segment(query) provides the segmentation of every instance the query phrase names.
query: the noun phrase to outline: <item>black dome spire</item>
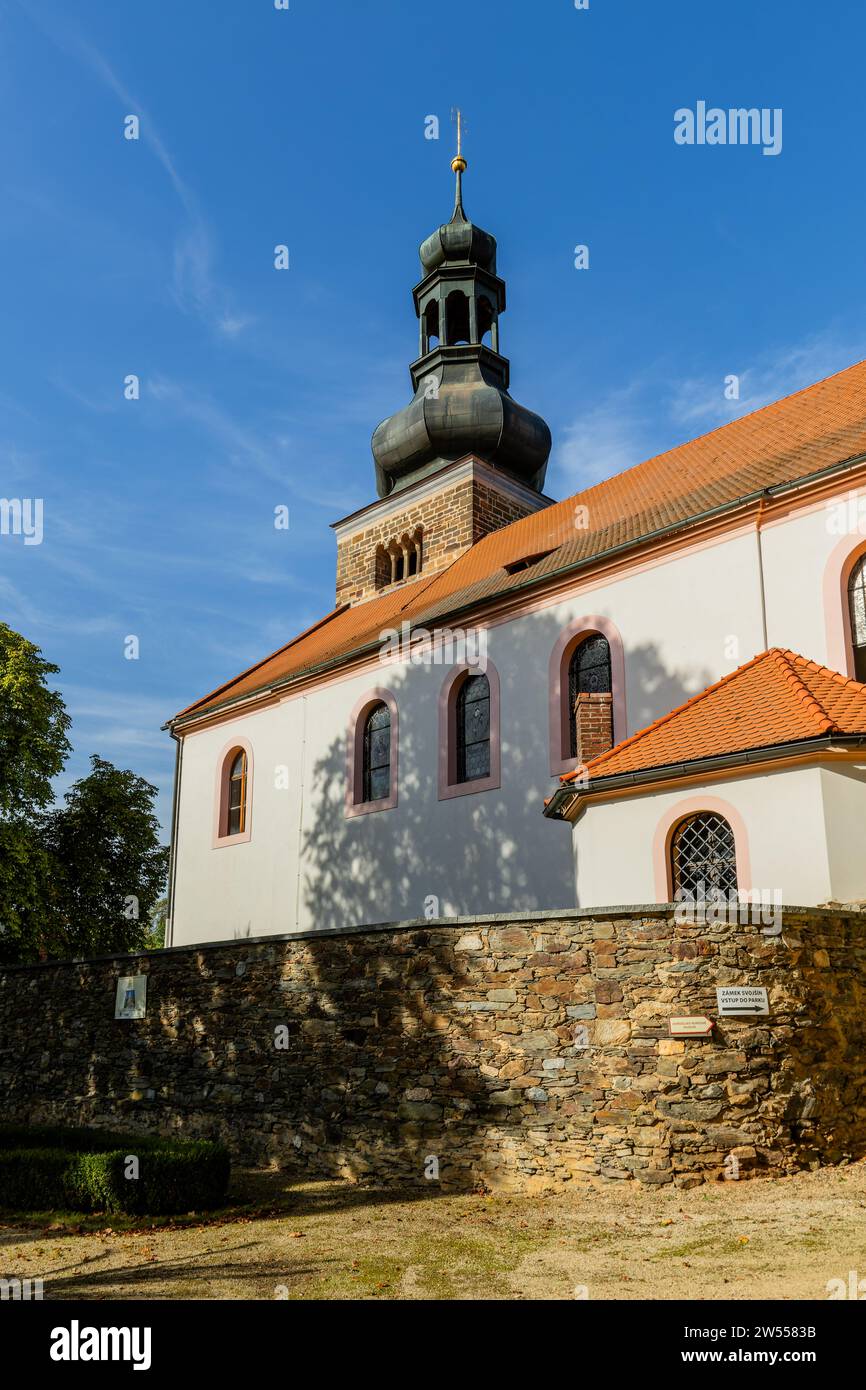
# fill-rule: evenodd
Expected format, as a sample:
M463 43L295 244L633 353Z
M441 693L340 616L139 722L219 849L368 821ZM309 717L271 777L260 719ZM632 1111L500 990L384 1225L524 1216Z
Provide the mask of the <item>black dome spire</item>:
M499 317L506 307L505 283L496 274L496 240L466 217L462 202L462 174L467 166L459 148L452 165L457 181L455 207L450 222L441 225L419 248L423 277L412 293L420 325L420 355L410 368L415 396L409 405L377 426L372 442L379 496L385 496L455 460L473 453L541 493L551 444L550 430L542 418L518 404L508 393L510 363L499 351Z

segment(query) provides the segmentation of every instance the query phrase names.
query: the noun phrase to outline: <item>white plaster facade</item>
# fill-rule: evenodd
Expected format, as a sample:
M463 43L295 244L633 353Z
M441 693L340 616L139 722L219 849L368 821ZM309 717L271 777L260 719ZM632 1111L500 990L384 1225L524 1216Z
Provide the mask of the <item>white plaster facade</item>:
M866 763L817 762L814 766L795 766L699 782L685 780L665 790L651 790L586 805L574 826L576 893L581 908L671 901L669 833L680 820L700 809L719 811L734 828L738 886L741 892L762 894L763 900L806 906L866 899L866 856L863 852L863 828L866 824Z
M440 801L437 788L439 698L447 668L371 661L365 670L335 674L267 706L185 734L179 782L173 894L173 944L417 917L653 901L644 852L621 847L641 844L660 805L654 794L626 806L595 806L580 823L577 883L569 827L542 818L543 799L552 791L549 750L549 666L551 653L563 629L588 613L605 617L621 636L625 669L624 733L631 734L770 646L786 646L832 668L845 670L841 588L832 574L841 554L865 548L862 534L842 538L829 522L826 495L761 526L747 520L716 537L633 562L609 577L576 574L569 590L548 598L529 592L522 612L488 619L488 651L501 680L501 786L487 791ZM746 778L736 793L748 824L754 824L756 873L772 887L782 877L788 900L806 905L836 896L866 896L859 870L859 844L849 815L862 812L861 780L828 767L768 779ZM394 809L347 818L345 811L347 720L366 690L388 686L399 704L399 786ZM240 737L252 748L249 840L213 847L216 780L221 754ZM837 499L848 499L850 489L840 480Z

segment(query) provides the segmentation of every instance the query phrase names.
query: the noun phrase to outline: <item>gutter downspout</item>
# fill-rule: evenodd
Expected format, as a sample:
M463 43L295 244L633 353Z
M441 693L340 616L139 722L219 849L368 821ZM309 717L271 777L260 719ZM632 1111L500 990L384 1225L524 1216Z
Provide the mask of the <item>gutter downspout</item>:
M763 651L767 651L769 647L764 572L761 535L761 526L766 500L769 494L769 490L764 490L760 497L756 519L756 532L757 562L762 624Z
M177 849L179 817L180 782L181 776L183 739L171 729L171 737L176 741L176 754L173 793L168 894L165 947L174 946L174 917L175 886L177 866Z
M296 876L295 911L295 918L294 931L300 931L300 890L302 866L303 831L305 808L304 802L305 788L306 756L306 735L308 698L305 694L302 698L303 715L302 720L300 786Z

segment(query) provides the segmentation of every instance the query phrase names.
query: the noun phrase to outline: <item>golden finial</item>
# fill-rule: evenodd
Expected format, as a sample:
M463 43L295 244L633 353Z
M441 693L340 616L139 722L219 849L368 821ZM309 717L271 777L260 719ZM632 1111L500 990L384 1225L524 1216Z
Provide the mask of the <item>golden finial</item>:
M462 135L463 131L462 122L462 114L459 107L456 112L457 132L457 152L455 157L451 163L451 167L454 172L462 174L467 168L467 162L462 153Z

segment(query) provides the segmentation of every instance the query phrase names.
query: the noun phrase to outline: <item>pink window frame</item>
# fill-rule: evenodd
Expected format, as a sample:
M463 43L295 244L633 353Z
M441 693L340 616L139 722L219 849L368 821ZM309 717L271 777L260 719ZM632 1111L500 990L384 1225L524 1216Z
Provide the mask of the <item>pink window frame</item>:
M501 786L500 685L499 673L493 662L487 659L483 667L457 666L447 675L440 691L438 713L439 733L438 780L438 800L442 800L497 789ZM487 677L490 691L490 772L488 776L468 782L457 782L456 703L460 688L467 677L481 673Z
M583 639L596 633L604 636L609 644L611 663L613 744L619 744L627 735L624 646L620 632L613 622L599 615L586 615L572 621L560 634L550 656L548 679L549 701L549 750L551 775L559 775L574 770L579 764L579 759L570 756L570 735L568 701L568 666L574 650Z
M397 701L393 692L384 688L376 688L367 692L356 702L349 717L347 731L347 764L345 814L346 818L395 809L398 803L398 763L399 741L398 732L399 718ZM390 792L388 796L371 802L363 802L363 774L364 732L367 717L374 706L383 702L388 708L390 715Z
M669 903L673 901L673 873L671 859L671 844L676 828L686 819L700 812L713 812L727 819L734 833L738 891L741 895L750 892L752 876L748 834L743 816L731 803L711 795L696 794L678 801L662 815L655 830L652 847L656 903Z
M828 666L853 679L855 675L854 657L848 591L848 585L852 571L866 552L866 541L846 535L831 552L824 572L823 593Z
M214 816L212 848L220 848L249 842L251 838L253 773L253 753L251 744L244 738L235 738L224 747L217 761L214 803ZM230 770L235 757L240 750L246 754L246 794L244 820L244 830L236 834L227 834Z

